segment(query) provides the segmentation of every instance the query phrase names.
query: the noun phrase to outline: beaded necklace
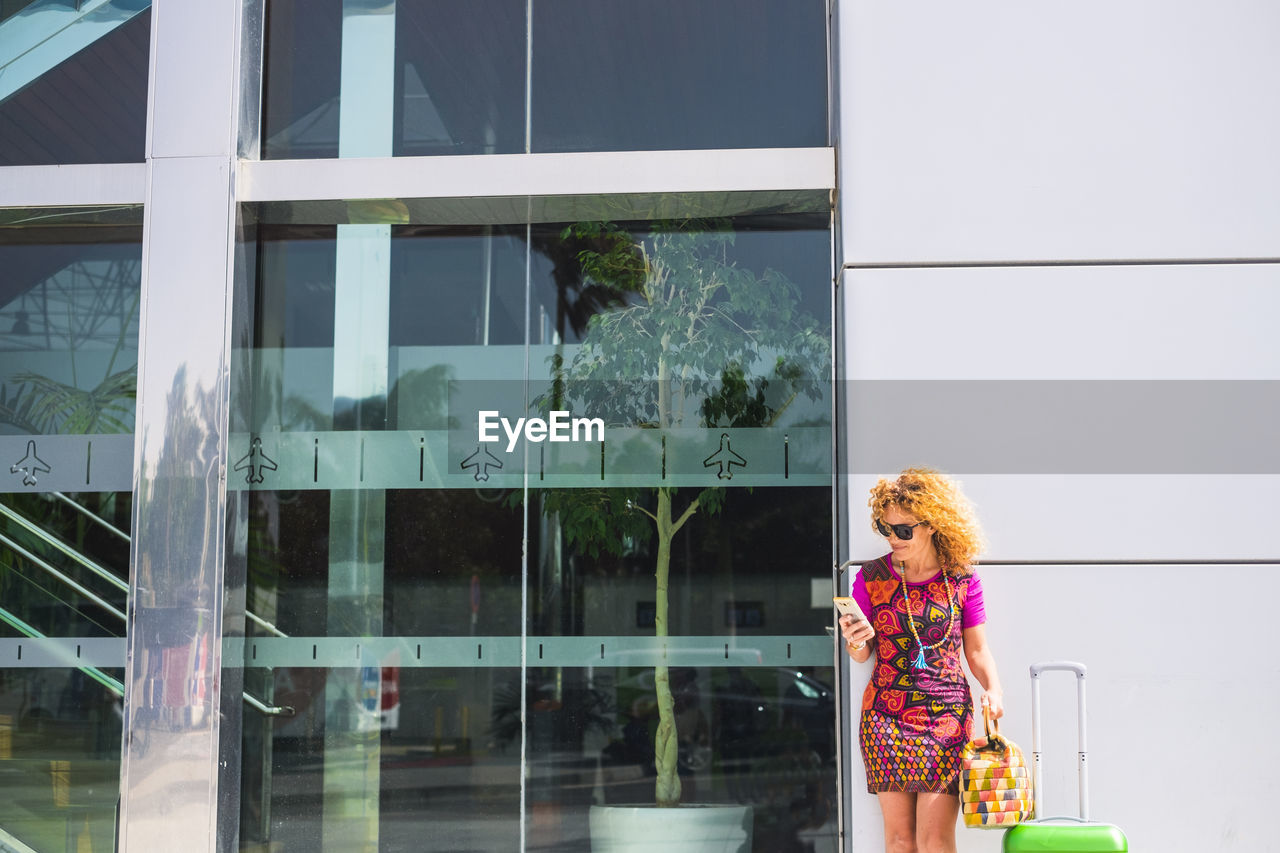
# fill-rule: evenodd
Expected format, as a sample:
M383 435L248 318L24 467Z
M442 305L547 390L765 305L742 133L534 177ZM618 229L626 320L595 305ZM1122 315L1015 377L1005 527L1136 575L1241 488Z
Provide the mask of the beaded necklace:
M913 662L913 668L918 669L928 668L924 653L939 647L950 638L955 622L955 610L952 590L947 572L944 567L942 572L947 593L949 608L949 622L947 630L939 641L928 646L924 646L915 625L904 567L900 575L902 591L906 607L907 620L918 650ZM925 599L922 593L922 607L925 607Z

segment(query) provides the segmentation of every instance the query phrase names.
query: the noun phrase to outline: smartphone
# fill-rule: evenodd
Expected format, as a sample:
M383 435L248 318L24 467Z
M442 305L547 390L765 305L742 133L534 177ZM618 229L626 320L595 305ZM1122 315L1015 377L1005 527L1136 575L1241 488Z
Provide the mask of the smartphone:
M867 618L854 598L850 597L833 597L833 602L841 616L848 615L853 616L856 621L867 621Z

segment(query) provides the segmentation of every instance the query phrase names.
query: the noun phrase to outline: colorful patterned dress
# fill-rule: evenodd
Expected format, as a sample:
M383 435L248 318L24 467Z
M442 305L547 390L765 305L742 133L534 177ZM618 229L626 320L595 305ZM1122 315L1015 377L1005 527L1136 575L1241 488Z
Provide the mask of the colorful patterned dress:
M874 669L863 696L860 738L869 792L931 792L957 794L961 752L969 738L973 712L970 690L961 662L962 630L984 621L981 586L976 573L950 578L956 613L950 636L942 645L925 652L926 668L917 670L913 664L919 650L905 618L906 608L902 582L888 555L864 564L851 592L861 600L876 632ZM951 620L942 573L926 582L906 584L920 641L927 647L942 639Z

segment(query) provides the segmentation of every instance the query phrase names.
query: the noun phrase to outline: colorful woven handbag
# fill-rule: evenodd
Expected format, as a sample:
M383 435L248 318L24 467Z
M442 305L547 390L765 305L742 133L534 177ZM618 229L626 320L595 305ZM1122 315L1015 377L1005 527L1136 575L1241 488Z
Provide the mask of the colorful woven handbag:
M961 809L965 826L980 828L1007 828L1033 817L1032 779L1022 751L1014 743L999 735L998 722L990 718L988 709L984 705L983 714L987 737L984 745L972 740L963 749L960 783Z

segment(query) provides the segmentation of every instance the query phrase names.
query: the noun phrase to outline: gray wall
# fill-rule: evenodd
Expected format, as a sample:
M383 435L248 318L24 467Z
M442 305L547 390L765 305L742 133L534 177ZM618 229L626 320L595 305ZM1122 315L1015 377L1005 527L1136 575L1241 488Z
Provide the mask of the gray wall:
M849 556L867 558L884 550L866 524L865 495L874 478L913 463L938 466L961 478L987 529L988 630L1006 690L1005 734L1030 749L1029 663L1068 657L1088 664L1091 812L1124 828L1134 850L1265 850L1271 840L1265 803L1280 741L1237 722L1280 700L1280 665L1270 653L1265 603L1280 590L1280 549L1270 532L1280 500L1276 441L1280 352L1272 328L1280 302L1280 167L1273 155L1280 132L1274 109L1280 58L1272 48L1280 8L1266 2L1088 2L1062 6L997 2L892 4L836 0L842 286L838 298L846 352L847 457L840 476L849 509ZM1052 813L1070 813L1076 806L1074 705L1070 675L1045 684L1046 787L1041 798ZM864 793L855 743L850 819L853 850L882 849L876 800ZM1215 731L1213 784L1200 784L1189 771L1188 752L1207 748ZM961 851L993 849L991 834L960 830ZM851 691L859 696L868 668L855 668Z

